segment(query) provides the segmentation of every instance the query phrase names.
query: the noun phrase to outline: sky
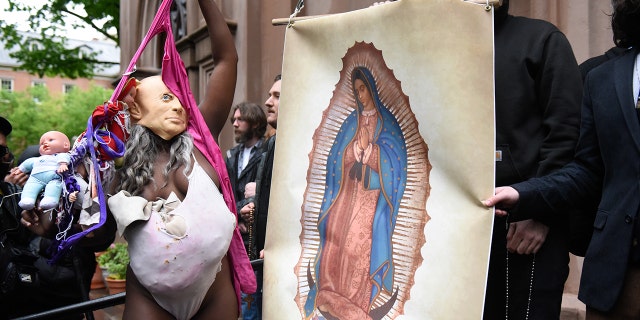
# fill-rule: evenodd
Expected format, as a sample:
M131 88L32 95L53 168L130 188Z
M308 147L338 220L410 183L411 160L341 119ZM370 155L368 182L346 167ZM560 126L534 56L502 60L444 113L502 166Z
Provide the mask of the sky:
M0 0L0 19L5 21L8 23L19 23L19 30L24 31L30 31L27 21L29 14L22 12L7 12L4 10L8 8L8 4L6 0ZM67 38L71 39L86 40L91 40L95 38L103 40L104 36L91 28L83 29L75 29L68 28L66 34ZM34 6L40 6L48 1L44 0L21 0L22 3L28 3ZM70 21L77 20L73 17L69 17L68 20L67 25L71 25Z

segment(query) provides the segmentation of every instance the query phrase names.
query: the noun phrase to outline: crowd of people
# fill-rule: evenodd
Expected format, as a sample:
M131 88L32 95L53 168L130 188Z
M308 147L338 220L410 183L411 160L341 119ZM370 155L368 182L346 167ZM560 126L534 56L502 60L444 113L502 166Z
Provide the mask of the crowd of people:
M238 144L227 152L226 164L234 190L238 215L239 226L249 258L253 260L265 258L263 252L265 239L273 161L275 150L275 133L266 138L267 124L277 130L277 118L279 103L281 75L277 75L265 101L266 112L261 106L253 103L244 102L237 105L233 108L230 120L234 128L235 142ZM242 319L262 319L262 267L258 266L254 272L257 283L257 289L255 293L250 294L242 293Z
M263 259L276 135L266 135L268 125L276 131L282 77L276 75L263 106L246 101L231 108L235 89L238 57L230 31L216 4L210 0L197 0L207 24L215 66L199 108L192 108L159 76L145 78L129 91L126 103L132 123L122 163L109 187L109 215L103 227L78 243L56 264L48 263L57 230L53 211L59 204L61 182L56 175L67 170L70 158L52 159L46 169L36 169L34 158L17 164L6 143L13 129L7 115L0 116L0 177L0 242L5 249L0 256L0 319L26 315L87 300L90 282L96 265L94 253L105 249L120 231L129 243L131 262L127 274L127 296L123 318L184 319L262 319L262 268L250 269L249 260ZM612 0L612 26L615 48L578 66L568 39L550 22L509 15L509 0L502 0L495 13L496 185L496 195L482 202L496 211L491 249L483 319L559 319L563 292L569 271L569 252L585 256L578 298L587 305L586 319L640 319L640 227L639 170L634 161L640 154L640 0ZM52 130L41 137L39 154L50 157L68 152L70 143L64 134ZM229 114L236 144L223 155L216 142ZM586 226L588 238L575 250L572 236L575 225ZM32 281L15 282L16 274L29 275ZM205 138L193 137L193 129L210 133ZM76 216L70 230L84 230ZM46 185L45 199L35 199ZM159 233L170 236L166 239L155 237ZM167 248L161 252L148 247Z

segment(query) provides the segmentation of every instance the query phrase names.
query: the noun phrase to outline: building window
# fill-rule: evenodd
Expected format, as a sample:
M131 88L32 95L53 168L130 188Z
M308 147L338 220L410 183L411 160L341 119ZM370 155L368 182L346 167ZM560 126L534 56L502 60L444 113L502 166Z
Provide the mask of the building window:
M1 78L1 90L11 92L13 91L13 79L7 79L3 78L2 80Z
M45 87L46 85L47 84L43 81L35 80L34 79L31 83L32 86L35 87Z
M64 84L63 87L63 93L67 94L68 93L72 91L76 86L77 85L71 84Z
M42 100L41 101L42 96L46 93L41 92L45 90L35 90L33 98L33 100L36 104L40 104ZM41 80L32 80L31 83L32 87L37 88L44 88L47 86L46 85L45 81Z

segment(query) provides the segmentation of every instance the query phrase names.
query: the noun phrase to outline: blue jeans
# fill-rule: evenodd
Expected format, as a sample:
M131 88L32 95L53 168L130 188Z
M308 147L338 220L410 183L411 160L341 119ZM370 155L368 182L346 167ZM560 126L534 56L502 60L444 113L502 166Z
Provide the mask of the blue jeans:
M257 288L256 292L252 294L248 294L242 293L241 298L242 302L241 303L242 314L241 318L244 320L261 320L262 318L262 272L254 271L256 277L257 283Z

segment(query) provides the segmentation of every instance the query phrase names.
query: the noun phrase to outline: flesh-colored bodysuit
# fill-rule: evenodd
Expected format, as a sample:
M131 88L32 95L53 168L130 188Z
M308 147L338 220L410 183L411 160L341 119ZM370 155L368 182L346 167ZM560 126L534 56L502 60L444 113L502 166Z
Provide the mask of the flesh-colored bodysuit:
M109 199L109 206L118 224L119 231L124 230L124 234L129 244L130 265L138 280L152 295L158 304L178 319L189 319L197 313L206 294L221 269L221 261L228 251L235 226L235 218L226 205L219 190L204 170L194 160L194 167L189 177L189 188L183 201L162 200L150 202L143 198L128 195L124 190ZM177 205L174 209L167 213L163 207L171 207ZM149 221L128 225L134 221L147 219Z

